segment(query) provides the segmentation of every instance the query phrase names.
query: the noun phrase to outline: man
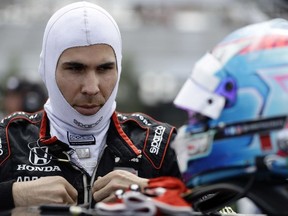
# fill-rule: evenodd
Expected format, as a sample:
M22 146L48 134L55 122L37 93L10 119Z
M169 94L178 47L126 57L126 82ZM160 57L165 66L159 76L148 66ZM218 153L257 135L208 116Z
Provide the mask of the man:
M127 189L132 183L136 183L142 188L146 186L149 178L161 176L169 176L180 177L177 161L174 151L169 147L170 141L175 135L175 128L167 124L156 121L148 116L139 113L127 114L117 113L115 100L117 93L121 71L121 38L119 29L115 21L105 10L94 4L82 1L68 5L57 11L50 19L46 27L44 35L39 70L48 91L49 98L44 106L44 110L34 114L18 113L9 116L2 120L0 128L1 141L0 146L0 194L6 194L0 197L0 209L7 209L19 206L26 206L46 204L84 204L92 206L95 202L104 201L111 201L115 199L114 190L119 189Z
M2 108L1 119L10 114L17 111L34 112L38 111L43 108L43 106L47 100L47 96L45 90L40 83L33 82L12 76L7 81L7 83L2 91Z

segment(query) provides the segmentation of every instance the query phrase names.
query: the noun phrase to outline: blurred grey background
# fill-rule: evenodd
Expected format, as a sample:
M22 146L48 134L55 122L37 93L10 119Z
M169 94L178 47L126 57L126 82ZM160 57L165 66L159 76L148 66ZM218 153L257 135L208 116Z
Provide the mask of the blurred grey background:
M286 18L288 5L287 1L283 0L89 0L98 4L110 12L118 23L122 33L123 43L123 69L118 98L118 111L129 112L137 111L146 113L159 120L168 122L176 126L183 124L186 119L186 113L175 108L172 102L191 70L195 61L212 48L226 35L237 28L250 24L278 17ZM12 77L42 83L38 72L39 55L41 50L42 37L46 23L53 12L68 3L76 1L70 0L0 0L0 84L3 93ZM4 94L0 98L0 110L4 109L1 102Z

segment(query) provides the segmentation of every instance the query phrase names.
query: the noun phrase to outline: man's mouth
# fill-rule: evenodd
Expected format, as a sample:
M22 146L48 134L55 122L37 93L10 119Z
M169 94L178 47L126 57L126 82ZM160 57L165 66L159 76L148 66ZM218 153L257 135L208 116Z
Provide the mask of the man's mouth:
M95 114L100 110L101 106L97 105L77 105L73 107L81 114L86 115L93 115Z

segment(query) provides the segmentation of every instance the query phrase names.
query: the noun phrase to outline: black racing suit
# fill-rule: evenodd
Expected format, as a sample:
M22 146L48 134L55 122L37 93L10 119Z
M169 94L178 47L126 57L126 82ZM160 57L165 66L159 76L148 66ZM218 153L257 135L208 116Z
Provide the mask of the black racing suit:
M80 166L71 162L67 153L71 151L70 146L55 139L50 137L49 125L49 121L45 112L42 111L37 113L31 114L20 112L14 114L3 119L0 124L0 209L10 209L14 207L14 203L12 193L12 184L16 181L29 181L37 179L44 176L62 176L70 182L78 191L78 204L89 203L93 205L90 189L97 176L103 176L111 171L115 169L125 169L132 170L141 177L148 178L163 176L172 176L181 178L175 153L169 146L170 143L176 134L175 128L165 123L158 122L150 117L141 113L124 114L115 112L112 117L107 137L106 146L98 163L93 175L91 176ZM64 162L58 159L66 159Z

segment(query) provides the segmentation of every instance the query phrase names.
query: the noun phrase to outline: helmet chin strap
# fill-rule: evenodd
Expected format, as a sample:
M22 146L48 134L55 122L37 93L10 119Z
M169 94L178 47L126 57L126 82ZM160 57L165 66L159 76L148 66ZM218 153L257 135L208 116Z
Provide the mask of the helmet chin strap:
M195 125L193 124L197 125L198 124L203 125L207 125L207 124L210 119L210 118L203 115L197 112L192 112L194 111L187 110L188 116L189 125Z
M241 186L229 181L221 183L211 184L213 185L200 186L192 190L192 192L185 195L184 199L188 202L193 204L193 209L200 212L207 214L215 213L226 206L227 206L245 196L252 185L255 181L255 174L252 174L247 181L244 186ZM218 215L220 214L215 214Z
M226 138L240 136L251 134L261 133L284 129L287 122L288 116L278 116L276 117L266 118L247 121L228 124L221 123L219 124L214 128L216 131L214 139L216 140Z
M241 174L247 174L255 172L256 163L253 158L260 155L255 155L251 158L251 163L247 163L246 157L240 160L241 163L232 164L220 165L218 167L201 169L193 172L189 174L188 161L191 162L190 166L195 163L194 169L196 170L197 160L202 159L209 158L212 151L214 151L213 144L215 142L221 142L221 140L243 136L252 135L258 135L259 141L259 151L272 151L274 147L270 140L271 132L274 131L280 133L280 131L287 130L285 127L287 123L288 116L279 116L277 117L253 120L254 121L239 122L228 124L221 123L213 127L209 127L207 121L203 123L199 122L198 124L185 125L179 128L177 136L172 144L172 146L176 151L179 158L180 171L184 173L184 179L192 185L199 185L227 178ZM272 173L277 173L282 175L288 172L288 171L283 171L288 168L284 162L286 158L280 157L276 157L276 154L272 154L274 157L265 157L262 164ZM282 147L278 145L278 149L284 154L288 155L288 151L285 143L288 138L288 133L281 136L277 135L277 145L282 143Z

